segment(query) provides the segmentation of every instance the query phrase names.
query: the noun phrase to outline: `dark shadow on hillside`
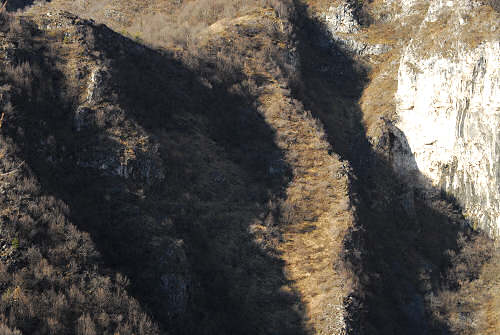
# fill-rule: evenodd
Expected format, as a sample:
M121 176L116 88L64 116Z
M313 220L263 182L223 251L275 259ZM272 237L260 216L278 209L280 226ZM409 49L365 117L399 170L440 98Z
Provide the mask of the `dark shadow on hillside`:
M7 10L10 11L16 11L20 9L24 9L27 7L31 6L36 1L32 0L8 0L7 6ZM51 1L46 1L49 2Z
M462 217L460 208L445 200L424 201L417 192L407 185L396 175L388 162L373 150L366 136L360 108L358 102L365 84L365 72L355 60L336 46L320 22L308 18L301 1L295 1L301 13L296 29L301 63L301 77L295 93L313 115L322 121L334 151L350 162L355 176L352 190L357 210L357 225L345 240L345 258L357 274L359 281L354 294L345 302L350 314L348 322L348 334L420 335L425 334L451 334L450 330L431 316L429 299L443 286L446 272L450 265L447 250L456 250ZM388 131L387 142L389 151L396 145L404 145L405 138L399 139Z
M32 95L24 91L13 99L17 113L9 119L7 132L22 149L25 161L33 170L47 194L52 194L69 205L74 223L79 229L89 232L102 257L101 271L113 277L119 271L131 279L130 292L167 332L175 334L305 334L300 297L294 292L283 292L280 288L288 283L272 240L279 239L276 218L279 214L271 201L279 196L288 181L287 168L283 166L280 175L269 174L269 167L281 159L282 154L273 142L274 134L252 106L252 100L244 94L230 94L224 85L203 84L197 76L177 61L125 38L100 25L96 39L82 42L92 51L96 61L105 64L102 100L93 108L106 110L104 125L98 126L91 122L83 127L75 126L76 97L71 94L72 80L55 68L63 61L48 43L32 46L33 50L16 54L18 62L28 61L41 69L33 80ZM141 162L128 173L108 167L116 163L118 154L126 154L126 142L134 140L134 132L157 145L153 162L144 168L152 174L141 174ZM256 223L267 228L268 233L261 236L251 228ZM49 43L60 43L53 33ZM115 113L124 117L118 120L113 119ZM89 71L82 62L82 71Z

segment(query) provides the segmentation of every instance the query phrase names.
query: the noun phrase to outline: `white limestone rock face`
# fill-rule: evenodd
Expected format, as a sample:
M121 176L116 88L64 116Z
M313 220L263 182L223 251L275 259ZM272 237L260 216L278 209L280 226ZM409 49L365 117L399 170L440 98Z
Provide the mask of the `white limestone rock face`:
M345 33L353 33L359 31L359 24L355 18L354 14L354 10L352 6L346 3L342 3L336 6L331 6L325 14L325 20L328 24L328 27L330 31Z
M483 42L473 48L459 41L449 57L440 52L423 57L421 50L417 50L417 43L410 42L402 57L398 74L397 107L397 120L395 125L402 132L398 136L402 143L408 143L409 150L399 150L393 162L395 170L413 184L429 192L433 190L442 191L455 198L464 209L466 216L473 223L497 238L500 234L500 42L498 38ZM426 20L436 19L440 9L455 2L438 0L431 4ZM475 7L473 1L460 0L458 6L463 9ZM417 164L400 164L405 161Z

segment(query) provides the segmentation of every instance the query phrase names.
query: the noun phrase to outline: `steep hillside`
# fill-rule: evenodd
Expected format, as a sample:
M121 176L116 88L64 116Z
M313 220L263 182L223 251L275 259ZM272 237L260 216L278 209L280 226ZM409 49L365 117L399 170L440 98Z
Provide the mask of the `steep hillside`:
M8 24L5 38L16 43L18 51L4 56L12 90L6 105L2 130L19 148L19 154L45 192L67 203L69 215L79 230L88 232L99 253L96 260L110 279L127 277L130 282L128 292L137 298L139 306L165 331L176 333L303 333L311 331L341 331L345 327L343 301L348 297L350 275L341 258L343 238L353 221L349 195L348 167L329 148L320 125L292 96L288 86L295 73L294 43L289 37L292 30L284 8L280 18L272 8L254 7L235 19L225 19L201 31L195 55L188 50L171 49L158 52L121 36L107 28L54 9L55 2L46 7L35 6ZM18 311L5 307L5 323L28 334L38 327L41 332L72 333L76 320L85 317L91 333L126 332L112 323L107 324L89 308L78 306L63 317L53 316L60 327L52 329L50 318L40 314L33 325L18 322ZM38 247L35 241L24 236L19 238L23 248ZM22 280L17 285L24 290L34 290ZM136 333L159 332L142 326ZM123 316L124 320L134 326L134 318ZM23 269L11 268L12 277ZM75 259L82 272L89 270ZM6 292L15 284L7 281ZM65 292L55 290L67 300Z
M1 31L2 49L1 101L2 107L2 203L1 238L2 242L1 269L1 287L2 293L0 316L3 332L7 334L33 334L76 333L80 334L115 333L129 334L133 333L158 334L158 328L138 302L128 293L129 280L119 272L111 271L104 265L100 247L95 243L92 235L82 228L70 203L64 202L56 190L66 186L52 181L63 179L69 173L57 175L60 170L52 168L62 159L61 154L71 147L72 136L64 136L65 140L61 140L59 135L73 133L57 127L63 124L71 125L64 113L69 102L70 87L64 85L63 77L55 65L70 66L74 64L57 62L55 48L63 45L62 35L55 34L49 35L37 29L35 23L25 18L11 18L2 13L2 27ZM75 51L67 47L67 53Z
M495 106L495 84L486 82L495 75L494 52L485 52L497 40L495 2L454 1L457 13L441 12L451 2L435 1L218 0L82 1L13 1L7 6L18 14L1 12L0 47L0 157L1 201L0 332L12 334L495 334L500 326L498 247L478 226L485 227L468 209L468 203L486 197L492 209L495 205L494 183L482 196L470 191L477 181L451 184L452 173L434 183L433 166L447 163L430 158L445 131L432 131L437 143L420 139L430 107L409 102L432 100L436 109L464 105L454 100L442 107L454 86L431 95L421 83L430 78L469 83L459 90L482 124L479 105ZM430 41L450 32L456 20L463 31L447 44ZM495 143L492 127L482 143ZM470 138L478 129L459 126ZM457 165L456 171L483 171ZM478 16L463 14L467 5ZM461 49L465 42L473 51L469 54ZM473 68L474 80L463 74ZM452 112L446 124L455 125Z

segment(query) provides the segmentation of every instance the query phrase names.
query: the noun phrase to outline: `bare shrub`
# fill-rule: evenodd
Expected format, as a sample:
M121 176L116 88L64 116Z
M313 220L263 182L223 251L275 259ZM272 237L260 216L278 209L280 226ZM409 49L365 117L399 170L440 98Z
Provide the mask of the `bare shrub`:
M0 285L3 286L8 283L10 279L10 275L7 270L8 270L6 265L1 262L0 263Z
M11 80L17 85L22 88L26 89L30 89L34 78L33 73L31 66L29 62L23 62L19 64L9 64L5 67L5 71Z
M37 325L37 332L45 334L79 334L116 333L120 326L115 320L127 320L127 328L130 334L158 334L158 329L147 315L141 311L141 306L130 297L125 289L128 284L126 277L118 276L116 285L112 280L97 273L96 268L98 254L88 234L80 232L75 226L68 222L69 207L52 196L38 196L39 188L37 180L25 170L19 170L16 179L17 185L3 194L9 199L2 203L1 210L7 218L0 223L3 244L14 252L7 260L7 264L0 262L0 286L2 290L2 296L0 300L0 334L33 334L33 325ZM2 160L16 161L15 150L9 147L4 153Z
M88 314L84 314L78 319L77 332L78 335L96 335L95 325L92 319L91 318Z
M15 17L14 17L9 20L9 24L8 28L9 36L13 37L16 36L23 34L25 32L22 26L19 18Z
M490 334L489 330L496 329L500 326L500 313L492 311L494 305L500 303L498 296L500 272L498 265L500 261L500 250L494 246L494 242L482 234L479 234L469 239L463 235L459 238L459 252L449 251L450 261L453 265L448 274L446 285L436 296L429 297L432 309L437 319L443 322L453 332L459 334Z
M130 34L130 36L139 36L147 43L157 46L180 46L187 49L196 44L196 40L202 30L218 21L225 19L229 19L244 15L253 9L265 7L273 7L280 19L288 19L293 13L293 3L289 0L198 0L185 3L174 16L169 13L159 12L152 14L148 13L135 17L131 26L126 29Z
M30 193L36 193L38 189L38 185L36 180L34 177L30 177L28 178L24 178L19 186L20 191Z
M0 335L21 335L21 333L19 330L15 329L13 330L7 326L3 323L0 323Z
M268 5L269 5L274 8L278 17L282 19L290 19L292 14L294 11L294 3L288 0L268 0Z

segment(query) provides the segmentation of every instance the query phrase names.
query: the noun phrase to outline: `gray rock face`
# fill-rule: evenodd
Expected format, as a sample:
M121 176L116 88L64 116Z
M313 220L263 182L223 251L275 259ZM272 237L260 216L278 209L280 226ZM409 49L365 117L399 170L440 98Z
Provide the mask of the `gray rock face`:
M485 41L472 48L464 42L458 40L448 54L437 52L422 56L420 48L422 36L409 44L402 57L398 74L397 107L398 119L396 125L400 132L398 137L401 143L407 143L408 147L395 150L393 162L395 170L417 186L427 190L443 191L455 198L464 209L467 218L474 224L489 232L493 236L498 236L500 231L500 47L498 33L496 39ZM462 11L469 11L475 7L475 1L436 1L431 2L428 14L423 23L432 22L445 10L450 10L452 14L450 23L458 26L464 23L460 21Z
M126 111L111 102L113 94L113 86L109 71L101 64L96 64L88 77L86 97L74 113L73 126L76 132L81 132L85 139L85 144L77 155L77 166L96 169L109 176L118 176L125 179L130 179L145 186L149 186L164 179L162 161L159 156L159 144L142 130L136 123L126 120ZM118 131L124 127L133 130L134 135L130 137L127 133ZM98 135L92 133L87 139L88 134L84 133L88 131L97 131Z
M87 103L92 104L101 102L106 97L105 91L106 85L104 85L105 78L108 76L105 70L100 68L96 68L91 73L89 82L87 90Z
M159 158L158 145L153 143L148 143L138 146L130 147L125 144L119 142L111 144L106 140L92 144L87 148L82 149L79 153L77 163L81 167L91 168L101 170L103 174L118 176L127 179L131 178L135 181L145 185L150 185L164 179L163 168L161 161Z
M358 40L352 35L358 32L361 28L359 23L356 19L353 6L346 3L342 3L336 6L332 6L322 15L327 29L331 36L332 42L338 47L349 54L353 54L361 56L372 55L380 55L390 50L389 46L382 44L368 44Z
M325 20L328 24L329 30L334 32L349 33L359 32L359 24L354 15L354 10L352 6L346 3L341 4L337 6L331 6L325 15Z

